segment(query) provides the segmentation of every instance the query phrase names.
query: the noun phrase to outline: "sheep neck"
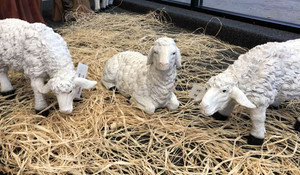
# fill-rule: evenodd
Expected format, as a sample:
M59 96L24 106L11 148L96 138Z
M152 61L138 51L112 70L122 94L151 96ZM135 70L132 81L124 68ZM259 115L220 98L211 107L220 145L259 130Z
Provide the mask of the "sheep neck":
M75 77L75 73L73 64L68 64L66 65L61 67L61 68L51 71L49 74L51 78L56 77L60 77L62 79L68 79L70 80L74 78Z
M165 71L158 70L154 65L151 65L148 71L147 76L148 82L148 86L150 90L151 93L150 94L151 98L159 104L166 103L164 102L168 101L173 91L176 75L176 69L175 67Z

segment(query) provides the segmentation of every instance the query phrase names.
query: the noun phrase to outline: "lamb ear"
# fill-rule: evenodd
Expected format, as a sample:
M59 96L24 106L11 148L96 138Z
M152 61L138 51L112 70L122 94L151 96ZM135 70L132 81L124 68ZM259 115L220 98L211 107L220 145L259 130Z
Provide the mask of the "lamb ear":
M179 49L177 47L176 56L176 67L179 68L182 66L181 63L181 54Z
M49 92L50 92L51 88L51 80L50 80L47 82L48 83L38 89L39 92L43 94L45 94Z
M98 83L95 81L88 80L84 78L76 77L74 80L75 85L84 89L89 89L93 87Z
M153 64L153 53L154 51L153 46L152 46L148 55L147 60L147 65L149 65Z
M250 101L242 91L237 87L233 87L233 88L232 92L231 97L236 100L236 102L245 107L253 109L254 108L256 108L256 106L251 102Z

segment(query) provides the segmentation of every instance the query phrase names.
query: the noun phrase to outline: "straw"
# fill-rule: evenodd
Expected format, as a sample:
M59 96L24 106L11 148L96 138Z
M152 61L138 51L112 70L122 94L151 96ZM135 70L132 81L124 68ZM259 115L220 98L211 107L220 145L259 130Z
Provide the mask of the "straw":
M104 13L78 17L76 22L55 29L65 40L68 44L75 66L80 62L89 66L88 78L99 82L95 88L90 90L83 90L82 101L74 104L74 110L71 115L65 115L59 112L57 102L54 94L50 93L46 96L50 106L50 115L46 118L35 114L33 92L30 86L30 82L22 73L9 72L11 81L16 90L16 97L10 101L0 96L0 172L16 174L188 174L300 174L299 165L300 165L299 132L293 131L293 124L300 111L299 100L283 104L279 110L267 110L266 128L267 132L264 144L260 146L249 146L243 136L248 136L251 126L247 109L237 106L228 121L218 121L210 117L203 117L199 111L199 105L191 101L188 94L194 83L204 83L212 76L217 74L227 68L241 53L246 53L246 49L225 43L213 37L194 33L177 28L172 25L171 20L162 10L144 15L125 13ZM182 54L182 68L178 70L175 92L180 102L180 108L174 112L163 109L157 110L154 115L148 115L131 105L126 97L104 88L100 82L105 62L112 56L120 52L129 50L138 51L146 55L156 39L163 36L167 36L175 39Z

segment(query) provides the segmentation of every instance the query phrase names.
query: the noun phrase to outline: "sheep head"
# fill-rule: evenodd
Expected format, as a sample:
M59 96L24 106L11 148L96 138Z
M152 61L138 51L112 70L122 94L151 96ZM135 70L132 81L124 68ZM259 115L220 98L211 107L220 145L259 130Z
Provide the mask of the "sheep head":
M78 88L89 89L95 86L97 83L96 81L86 80L88 79L76 77L71 80L67 80L61 79L57 77L58 78L53 78L49 80L47 84L42 87L39 91L44 94L49 92L50 91L54 92L57 98L60 112L68 114L72 112L73 108L73 100L75 96L76 90Z
M239 104L248 108L254 108L256 107L238 87L237 84L237 79L232 76L230 76L227 74L219 74L219 75L211 78L206 84L206 91L204 95L200 104L200 107L203 114L207 116L212 115L216 112L225 108L231 100L234 100Z
M165 37L163 37L156 40L154 46L152 46L148 55L147 64L153 65L159 70L165 71L170 69L174 67L176 64L176 67L181 67L181 55L179 50L176 45L176 44L173 39Z

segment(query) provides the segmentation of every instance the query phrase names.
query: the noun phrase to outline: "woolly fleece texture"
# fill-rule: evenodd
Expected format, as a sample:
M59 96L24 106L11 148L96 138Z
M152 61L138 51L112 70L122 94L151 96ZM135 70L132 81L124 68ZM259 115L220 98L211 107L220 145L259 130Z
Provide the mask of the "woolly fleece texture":
M128 51L117 54L107 61L104 71L102 82L108 90L109 89L115 86L125 97L132 97L131 100L135 105L149 114L153 114L156 108L168 107L169 110L173 110L178 109L179 103L174 93L174 87L176 75L176 67L181 67L180 58L180 53L173 39L164 37L156 40L155 44L151 49L148 58L140 53L136 52Z
M22 72L31 79L31 84L34 91L35 99L35 109L39 111L44 109L48 106L42 94L40 93L48 93L50 90L54 92L58 98L63 94L70 94L64 96L72 96L76 87L74 80L75 74L73 63L66 43L62 37L44 24L38 23L28 24L30 23L17 19L6 19L0 21L0 66L1 92L11 91L13 89L7 77L7 71L12 70ZM72 110L72 101L74 99L68 97L68 103L63 97L59 103L60 109L64 107L64 112L70 113ZM50 79L46 85L43 84L45 80L49 75Z
M213 77L206 83L207 91L202 100L200 105L203 111L219 112L221 114L225 116L229 116L236 102L246 107L251 108L255 105L254 109L250 110L250 116L252 123L251 135L259 139L263 139L265 135L265 128L264 126L266 109L270 105L278 106L282 102L292 100L300 97L300 39L296 39L281 43L277 42L271 42L257 46L245 54L241 55L238 59L223 72ZM213 97L218 97L218 99L213 99ZM247 100L249 100L248 104L245 104ZM235 91L235 95L233 95L233 91ZM206 94L211 93L210 96Z

